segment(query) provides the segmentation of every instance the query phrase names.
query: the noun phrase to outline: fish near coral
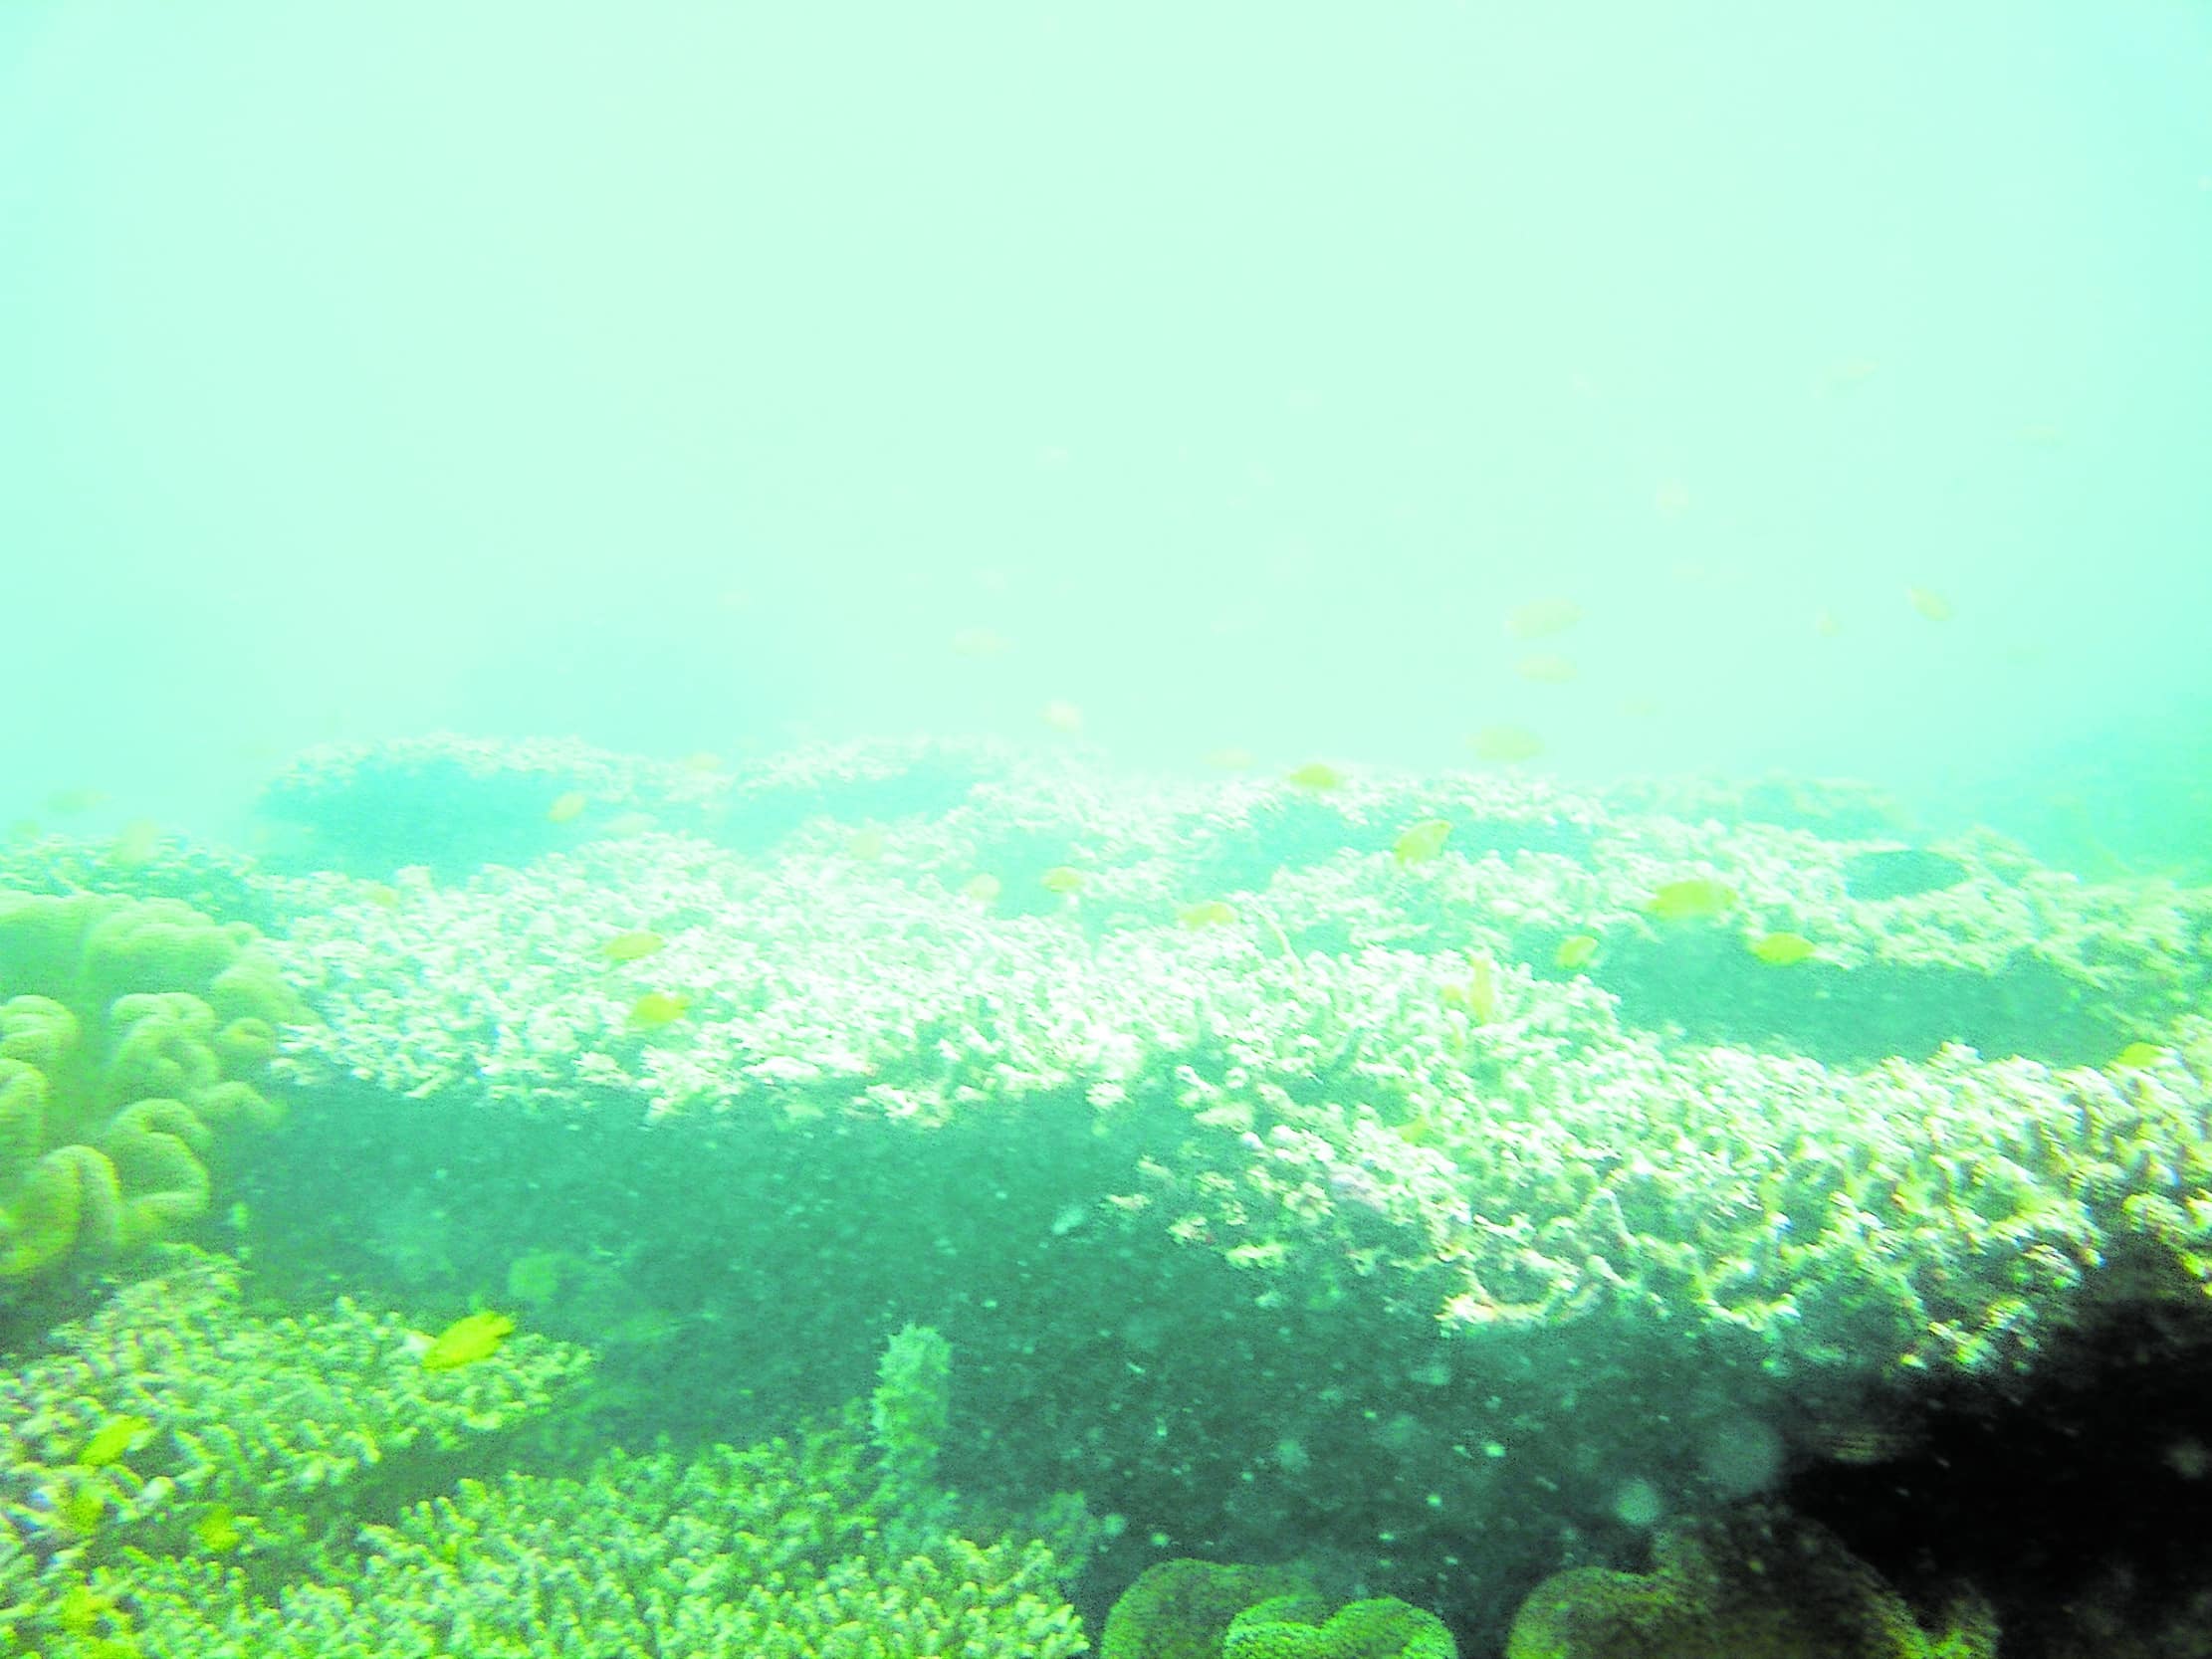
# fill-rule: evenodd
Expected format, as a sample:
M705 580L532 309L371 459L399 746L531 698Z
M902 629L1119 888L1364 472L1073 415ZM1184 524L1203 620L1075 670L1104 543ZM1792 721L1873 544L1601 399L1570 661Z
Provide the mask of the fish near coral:
M661 935L649 930L635 930L616 934L598 945L598 954L612 963L627 963L648 957L663 948L665 941Z
M1947 597L1937 591L1913 584L1905 589L1907 599L1913 610L1928 621L1943 622L1951 620L1955 614L1955 608Z
M1746 940L1746 946L1750 954L1763 963L1772 966L1792 966L1810 959L1817 953L1817 947L1802 934L1792 932L1773 932Z
M1563 597L1550 597L1529 602L1513 609L1506 615L1506 631L1514 640L1527 641L1550 636L1565 631L1581 620L1584 613L1578 603Z
M1518 726L1492 725L1480 727L1467 738L1468 745L1479 759L1494 763L1513 763L1533 758L1543 751L1542 739L1534 732Z
M1594 963L1601 951L1601 942L1596 936L1586 933L1574 933L1563 938L1555 949L1553 959L1555 967L1564 971L1578 972Z
M1178 907L1177 918L1180 924L1187 929L1233 925L1238 918L1232 906L1221 900L1206 900Z
M516 1328L516 1321L508 1315L485 1311L465 1316L448 1327L430 1342L422 1352L420 1362L424 1369L433 1371L453 1369L484 1360L495 1354Z
M217 1505L203 1513L193 1524L192 1531L195 1540L203 1550L212 1555L223 1555L233 1552L244 1542L245 1534L235 1513L227 1505Z
M653 991L642 994L632 1003L626 1018L626 1026L634 1032L664 1028L685 1016L691 1004L690 996L679 993Z
M1671 922L1712 920L1722 915L1737 903L1737 894L1725 883L1709 877L1693 877L1666 883L1656 889L1646 907L1649 914L1660 921Z
M1578 677L1579 669L1571 659L1555 653L1535 653L1523 657L1514 664L1514 672L1523 679L1533 683L1558 685L1570 683Z
M76 1462L81 1468L98 1469L115 1465L154 1428L153 1422L141 1415L125 1414L111 1418L92 1434L77 1455Z
M1451 829L1450 821L1440 818L1429 818L1411 825L1397 837L1393 845L1393 856L1402 867L1435 860L1439 855Z

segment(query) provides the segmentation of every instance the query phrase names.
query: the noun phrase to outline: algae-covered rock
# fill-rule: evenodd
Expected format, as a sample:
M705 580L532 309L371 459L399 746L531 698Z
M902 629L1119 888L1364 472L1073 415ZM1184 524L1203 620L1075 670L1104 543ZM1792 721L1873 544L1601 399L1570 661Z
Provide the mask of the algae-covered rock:
M1997 1629L1986 1603L1969 1594L1946 1606L1936 1629L1925 1627L1895 1590L1823 1528L1770 1511L1756 1508L1727 1518L1677 1523L1659 1532L1648 1574L1582 1566L1557 1573L1529 1595L1516 1616L1507 1643L1507 1659L1994 1659Z

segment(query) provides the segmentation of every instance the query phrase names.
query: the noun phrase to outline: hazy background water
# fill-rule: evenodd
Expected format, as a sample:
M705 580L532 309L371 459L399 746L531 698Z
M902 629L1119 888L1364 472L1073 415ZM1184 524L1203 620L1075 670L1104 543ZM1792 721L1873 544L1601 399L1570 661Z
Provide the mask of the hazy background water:
M1079 706L1087 734L1133 762L1186 764L1218 743L1276 758L1460 765L1473 726L1525 723L1572 777L1691 767L1861 773L1916 793L1935 813L1992 812L2165 860L2204 840L2212 564L2212 15L2199 3L1499 5L1025 4L743 6L13 0L0 11L0 525L12 704L0 814L45 816L54 790L105 789L103 812L218 829L273 761L301 742L421 730L557 731L663 753L861 732L1043 732L1049 699ZM1569 685L1523 681L1502 612L1552 593L1581 603ZM1956 615L1933 623L1905 602L1908 584L1941 593Z

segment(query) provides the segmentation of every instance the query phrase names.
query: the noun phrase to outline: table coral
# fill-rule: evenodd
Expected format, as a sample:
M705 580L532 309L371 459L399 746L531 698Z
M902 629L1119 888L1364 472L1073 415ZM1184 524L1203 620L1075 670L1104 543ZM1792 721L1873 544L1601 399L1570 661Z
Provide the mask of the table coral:
M0 1278L34 1275L80 1255L108 1255L142 1244L205 1212L209 1199L208 1159L219 1139L274 1122L278 1109L258 1088L282 1026L298 1016L298 1004L249 928L221 926L178 902L89 894L58 896L0 892Z

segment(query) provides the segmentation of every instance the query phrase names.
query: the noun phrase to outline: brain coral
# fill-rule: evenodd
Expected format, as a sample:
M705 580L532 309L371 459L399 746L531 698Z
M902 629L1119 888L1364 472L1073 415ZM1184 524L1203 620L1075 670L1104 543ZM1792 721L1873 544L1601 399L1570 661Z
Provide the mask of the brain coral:
M1217 1563L1192 1558L1174 1558L1154 1563L1141 1573L1111 1608L1102 1636L1101 1659L1218 1659L1226 1632L1237 1615L1259 1603L1290 1597L1312 1599L1312 1591L1293 1570L1278 1566Z
M1271 1599L1243 1610L1232 1619L1222 1640L1221 1659L1457 1659L1457 1648L1447 1628L1434 1613L1389 1596L1356 1601L1333 1612L1310 1596L1292 1595Z
M0 1278L31 1276L79 1254L124 1250L203 1214L209 1199L208 1154L220 1137L240 1127L268 1125L278 1114L254 1084L276 1048L276 1027L297 1015L297 1002L246 927L220 925L179 902L83 893L56 897L0 891Z

